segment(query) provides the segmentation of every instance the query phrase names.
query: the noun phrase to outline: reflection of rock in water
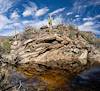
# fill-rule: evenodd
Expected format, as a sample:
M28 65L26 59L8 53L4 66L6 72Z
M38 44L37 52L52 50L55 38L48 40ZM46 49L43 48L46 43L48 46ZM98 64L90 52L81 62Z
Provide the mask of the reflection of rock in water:
M33 78L29 78L25 77L26 76L18 72L14 72L13 74L12 72L12 75L10 79L12 79L10 81L12 85L16 86L16 89L19 91L38 91L38 88L41 88L42 89L40 90L45 89L42 85L43 85L43 81L41 85L41 83L40 79L36 79L38 78L34 76ZM40 86L41 86L42 87L40 87Z
M74 79L72 82L72 86L74 89L74 91L96 91L100 91L100 67L96 67L89 69L89 70L82 73L76 77ZM77 89L82 89L80 90ZM77 90L75 90L75 89L76 89Z
M68 85L70 76L65 72L63 70L53 69L47 71L42 73L38 72L35 70L34 69L32 70L24 69L26 70L22 69L24 70L20 70L19 72L14 72L11 77L10 80L11 78L11 83L17 87L17 90L19 87L19 90L17 91L25 91L23 90L28 91L70 91ZM34 71L32 72L29 71Z

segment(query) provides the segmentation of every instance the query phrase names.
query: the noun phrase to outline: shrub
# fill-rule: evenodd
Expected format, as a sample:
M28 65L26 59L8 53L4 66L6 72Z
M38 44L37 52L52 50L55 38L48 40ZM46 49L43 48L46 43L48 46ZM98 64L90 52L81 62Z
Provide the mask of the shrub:
M9 40L10 39L7 39L3 41L2 40L2 44L0 46L1 53L7 53L5 54L10 53L11 48L11 44Z
M34 32L36 32L36 29L32 28L34 27L29 26L27 27L26 27L24 32L23 33L23 37L22 35L23 39L28 39L32 37Z
M68 25L68 29L71 30L76 30L78 28L74 25Z
M84 32L86 31L82 32L81 30L80 34L83 38L91 44L95 44L94 43L96 39L95 34L94 34L91 32Z

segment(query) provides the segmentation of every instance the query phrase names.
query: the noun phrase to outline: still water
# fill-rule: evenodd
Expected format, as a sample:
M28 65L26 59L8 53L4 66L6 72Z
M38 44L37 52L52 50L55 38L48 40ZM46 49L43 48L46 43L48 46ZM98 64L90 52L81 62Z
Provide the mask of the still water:
M19 90L20 91L100 91L100 67L94 67L89 69L85 71L80 73L81 74L74 76L76 75L70 74L66 71L58 69L50 69L43 72L39 72L34 69L34 67L32 68L23 67L19 67L17 70L12 72L11 74L12 74L10 78L11 80L10 79L11 84L15 85Z

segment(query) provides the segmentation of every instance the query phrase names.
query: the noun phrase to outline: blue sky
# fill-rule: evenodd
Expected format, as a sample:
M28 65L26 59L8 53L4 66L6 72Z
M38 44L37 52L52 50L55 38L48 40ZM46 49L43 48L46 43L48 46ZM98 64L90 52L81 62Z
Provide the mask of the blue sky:
M29 25L34 26L37 28L46 24L47 24L47 21L48 15L51 15L53 18L54 19L53 24L55 25L63 22L64 23L69 24L73 24L77 26L78 26L79 30L84 31L91 31L95 33L96 35L100 36L100 0L0 0L0 35L13 35L14 33L15 27L17 30L17 32L19 32L23 31L24 27Z

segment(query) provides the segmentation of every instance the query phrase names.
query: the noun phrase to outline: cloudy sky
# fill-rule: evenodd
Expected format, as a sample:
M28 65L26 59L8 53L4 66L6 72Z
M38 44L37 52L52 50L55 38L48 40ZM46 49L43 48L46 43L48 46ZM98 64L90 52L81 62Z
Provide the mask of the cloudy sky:
M97 36L100 36L100 0L0 0L0 35L10 35L14 34L14 29L16 28L18 32L19 32L23 31L24 27L30 25L34 26L38 28L40 26L47 24L47 21L48 15L51 15L53 18L54 19L53 24L63 23L68 24L73 24L77 26L82 31L90 31L94 32Z

